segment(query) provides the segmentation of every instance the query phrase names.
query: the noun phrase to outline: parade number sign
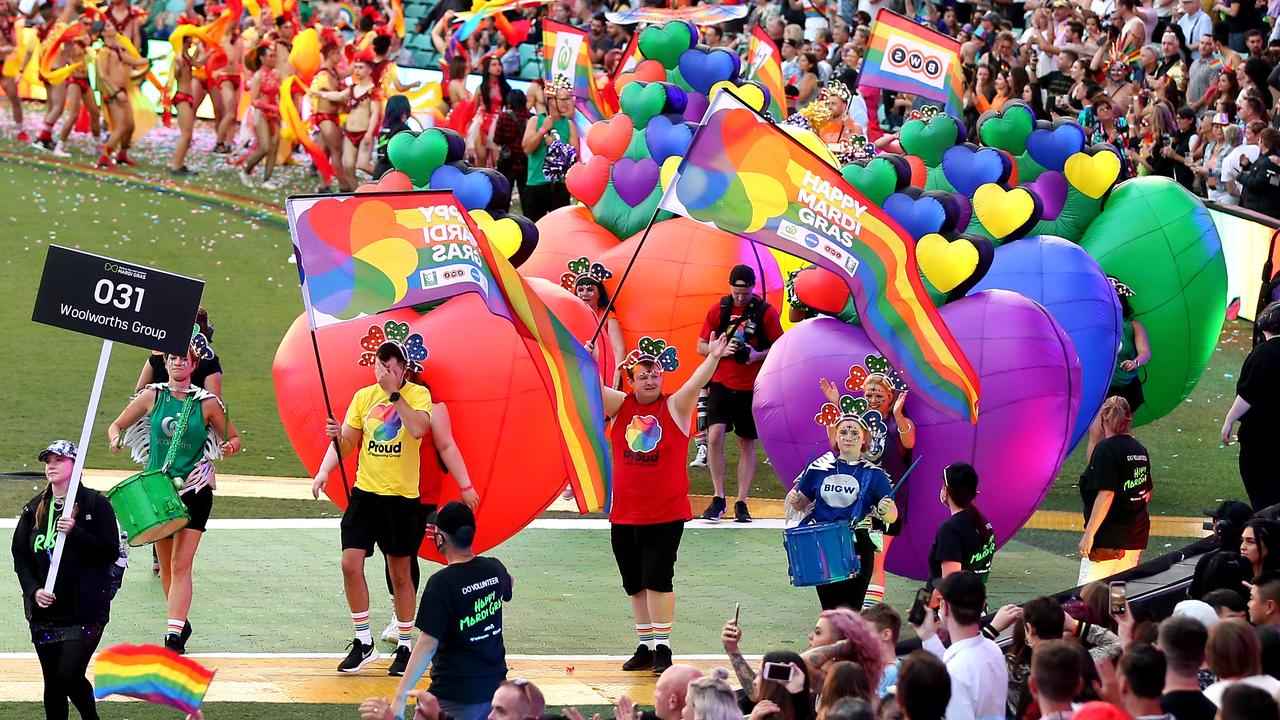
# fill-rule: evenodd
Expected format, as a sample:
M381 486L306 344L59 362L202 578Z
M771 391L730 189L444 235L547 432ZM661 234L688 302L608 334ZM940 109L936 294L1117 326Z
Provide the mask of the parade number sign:
M148 267L51 244L48 250L32 317L34 321L125 344L184 355L191 340L191 331L205 285L202 281Z

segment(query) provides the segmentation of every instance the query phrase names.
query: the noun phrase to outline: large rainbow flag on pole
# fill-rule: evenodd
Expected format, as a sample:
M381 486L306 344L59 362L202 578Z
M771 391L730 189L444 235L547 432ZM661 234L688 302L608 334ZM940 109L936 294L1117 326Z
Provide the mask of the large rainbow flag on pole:
M762 84L770 93L770 113L778 122L786 118L785 105L785 84L782 77L780 51L762 27L756 25L753 29L747 52L744 76L746 80L754 80Z
M440 190L402 193L374 193L339 196L290 197L286 201L306 310L312 329L378 314L396 308L427 305L471 291L481 296L490 312L511 322L522 339L552 401L561 437L566 469L581 512L602 510L608 496L611 468L606 442L603 403L595 360L550 311L505 258L497 252L451 193Z
M955 39L882 8L875 17L858 84L917 95L945 104L946 112L958 116L961 110L963 91L963 76L959 55L960 45Z
M165 648L153 645L134 645L122 644L100 651L95 662L95 698L101 699L114 693L174 708L184 713L193 714L199 710L215 673Z
M543 54L545 73L544 77L548 82L558 75L565 75L573 84L577 107L591 123L611 117L619 110L596 85L589 51L590 47L586 32L559 22L548 20L543 23Z
M940 412L977 422L980 381L924 288L910 237L896 222L843 179L839 172L728 92L718 92L674 177L664 191L660 207L809 261L846 281L866 334L920 397Z

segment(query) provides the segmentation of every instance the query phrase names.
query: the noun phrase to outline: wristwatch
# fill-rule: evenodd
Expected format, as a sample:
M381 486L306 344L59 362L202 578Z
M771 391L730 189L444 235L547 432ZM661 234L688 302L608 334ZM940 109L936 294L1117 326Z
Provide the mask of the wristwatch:
M401 395L399 391L389 393L389 400L393 403L401 399Z

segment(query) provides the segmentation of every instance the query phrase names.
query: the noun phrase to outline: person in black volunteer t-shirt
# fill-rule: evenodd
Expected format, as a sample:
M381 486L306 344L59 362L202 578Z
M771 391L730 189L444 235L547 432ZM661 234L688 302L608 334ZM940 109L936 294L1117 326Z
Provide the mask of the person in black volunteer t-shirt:
M994 528L973 502L977 495L978 477L973 467L966 463L955 463L944 468L939 500L949 508L952 516L939 527L928 557L930 572L929 587L937 589L944 577L963 570L972 571L985 583L989 575L995 551Z
M1237 382L1235 398L1222 426L1222 441L1225 446L1238 440L1240 446L1239 463L1241 477L1253 510L1258 511L1280 502L1280 483L1276 479L1273 440L1280 435L1280 339L1280 302L1272 302L1256 317L1255 326L1261 338L1255 337L1255 345L1244 362ZM1233 437L1232 430L1238 420L1240 425L1237 435Z
M1107 577L1136 566L1147 544L1150 526L1147 508L1152 489L1151 466L1147 449L1130 434L1132 418L1128 403L1123 397L1113 396L1104 402L1100 415L1105 439L1095 447L1079 484L1086 526L1079 548L1082 556L1078 581L1080 585Z
M439 701L441 711L456 720L481 720L489 715L493 694L507 677L503 636L502 607L511 599L514 580L498 559L473 555L471 548L476 529L474 513L465 505L454 500L446 504L428 519L428 532L448 564L427 580L415 623L421 633L391 706L395 717L403 717L406 698L430 665L431 692Z

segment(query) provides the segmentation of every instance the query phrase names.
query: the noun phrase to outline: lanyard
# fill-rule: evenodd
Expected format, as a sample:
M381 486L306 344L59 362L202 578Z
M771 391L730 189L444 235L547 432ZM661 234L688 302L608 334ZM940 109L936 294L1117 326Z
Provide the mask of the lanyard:
M56 497L53 502L47 513L47 519L46 532L36 536L34 547L35 551L45 550L51 558L56 540L54 515L60 515L61 504Z

